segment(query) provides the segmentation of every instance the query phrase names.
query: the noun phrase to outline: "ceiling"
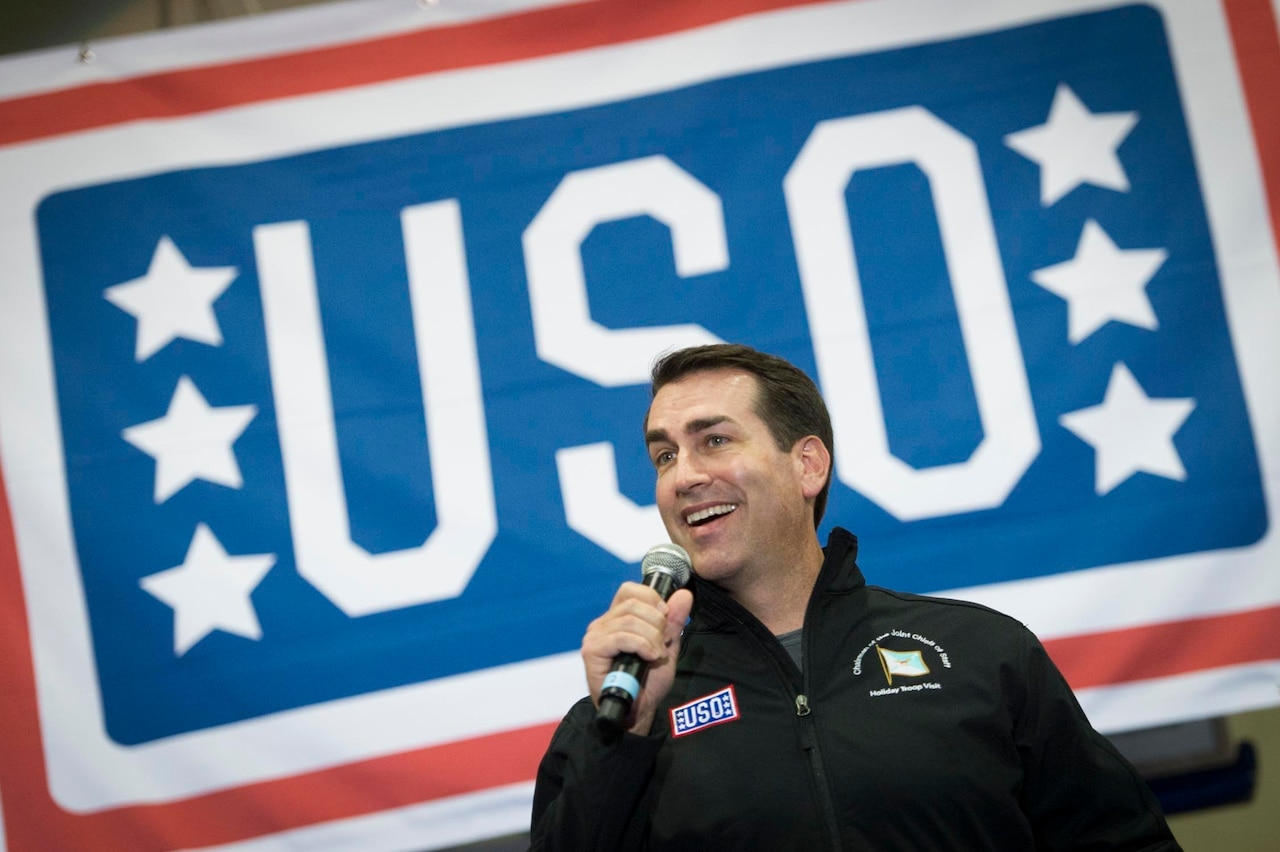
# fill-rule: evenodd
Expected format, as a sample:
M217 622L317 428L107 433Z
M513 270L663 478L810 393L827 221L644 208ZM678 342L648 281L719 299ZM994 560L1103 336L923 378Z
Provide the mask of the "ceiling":
M0 5L0 55L4 55L109 37L260 13L333 0L94 0L4 0Z

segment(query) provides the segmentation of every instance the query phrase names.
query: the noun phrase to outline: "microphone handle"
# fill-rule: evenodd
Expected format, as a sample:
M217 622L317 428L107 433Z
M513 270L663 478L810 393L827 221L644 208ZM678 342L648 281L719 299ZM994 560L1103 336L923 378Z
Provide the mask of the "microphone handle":
M609 685L602 689L597 710L597 724L605 734L616 736L622 732L633 703L632 693L619 685ZM647 667L642 659L631 653L622 653L617 656L609 677L616 679L630 678L634 682L636 691L643 687Z

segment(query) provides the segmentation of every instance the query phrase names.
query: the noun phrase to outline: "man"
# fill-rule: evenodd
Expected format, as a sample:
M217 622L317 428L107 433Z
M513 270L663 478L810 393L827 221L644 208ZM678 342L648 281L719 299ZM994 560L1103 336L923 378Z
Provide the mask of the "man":
M866 585L856 564L856 538L836 527L823 550L816 537L830 483L833 439L829 416L814 384L794 365L744 346L718 345L676 351L656 363L644 437L657 474L656 500L670 538L689 552L696 576L665 603L647 586L627 582L584 636L582 652L590 693L565 716L539 769L531 823L534 850L885 850L1178 849L1152 795L1128 763L1091 728L1065 682L1032 634L1011 618L974 604L902 594ZM596 725L594 703L616 654L633 652L651 665L621 739L606 737Z

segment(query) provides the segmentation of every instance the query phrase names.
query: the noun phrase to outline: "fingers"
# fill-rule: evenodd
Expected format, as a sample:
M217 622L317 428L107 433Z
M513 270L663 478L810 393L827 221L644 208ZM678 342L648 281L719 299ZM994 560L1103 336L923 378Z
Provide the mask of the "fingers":
M646 735L651 729L654 716L658 706L669 691L673 682L679 654L682 632L688 619L693 600L691 592L687 590L677 590L667 602L663 629L664 654L650 663L647 682L634 709L635 718L631 730Z
M651 662L661 657L664 649L669 607L655 591L638 583L625 583L617 593L608 611L590 624L583 643L583 656L612 658L622 652L632 653Z

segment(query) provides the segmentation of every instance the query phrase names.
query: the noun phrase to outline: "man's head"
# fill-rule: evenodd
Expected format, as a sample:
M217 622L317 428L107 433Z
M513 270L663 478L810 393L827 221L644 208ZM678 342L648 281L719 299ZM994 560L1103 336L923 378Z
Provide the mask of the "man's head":
M834 466L834 438L829 412L814 382L802 371L784 359L738 344L716 344L682 349L664 355L652 366L651 399L665 386L695 373L707 371L741 371L751 374L756 379L755 412L768 428L779 450L790 451L798 440L809 435L817 436L823 443ZM825 512L830 483L830 476L814 500L813 524L816 529Z

